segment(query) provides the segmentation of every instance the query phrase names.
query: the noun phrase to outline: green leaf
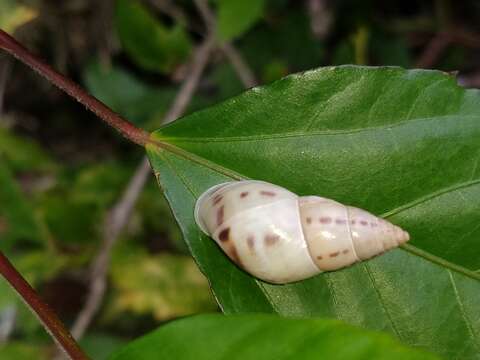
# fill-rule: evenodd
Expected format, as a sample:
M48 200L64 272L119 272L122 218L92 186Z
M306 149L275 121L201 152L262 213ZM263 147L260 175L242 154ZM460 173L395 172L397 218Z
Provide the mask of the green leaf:
M125 342L124 340L110 335L105 333L90 332L80 340L80 345L85 352L93 359L98 360L102 360L107 359L110 354L124 346Z
M245 89L234 69L230 63L223 63L215 66L209 76L210 81L212 81L214 90L214 94L217 99L224 100L235 95L242 93Z
M379 64L388 65L395 65L407 68L412 66L413 62L408 47L407 41L400 37L388 36L383 31L373 32L370 41L370 45L373 59Z
M138 1L124 0L117 0L116 15L115 13L118 34L125 50L132 58L136 62L141 66L148 70L163 73L169 73L178 65L187 59L192 47L191 41L185 29L180 25L175 25L171 29L155 19Z
M221 39L227 41L240 36L249 30L262 17L265 4L265 0L245 0L241 1L233 0L218 0L218 31Z
M175 321L135 341L111 356L109 360L139 359L144 360L164 358L185 359L260 359L264 360L273 359L371 359L437 359L437 357L422 351L407 348L385 335L348 326L337 321L314 319L288 319L270 315L254 315L228 316L208 314Z
M19 4L18 0L0 0L0 28L7 32L12 33L19 27L29 22L38 16L37 12L31 7L25 5Z
M94 63L89 66L85 73L85 80L88 90L96 97L117 112L137 124L143 127L150 125L153 121L157 127L161 119L168 108L175 95L175 89L168 87L154 88L138 80L130 73L118 67L102 68L99 63Z
M15 135L6 129L0 127L0 153L8 163L14 171L33 171L50 172L55 170L56 166L54 162L37 143L24 137L20 137Z
M20 253L21 252L12 253L9 257L16 267L24 277L33 287L37 287L44 282L54 278L67 269L65 268L78 266L79 260L70 258L68 256L61 253L42 249L40 250L30 250L28 252Z
M125 317L126 312L142 315L152 315L158 321L164 321L177 317L205 311L214 311L217 307L211 296L206 279L198 270L191 258L185 256L168 254L148 255L141 251L134 252L130 247L121 252L117 251L113 258L111 276L115 293L112 297L112 303L109 316L120 316Z
M48 355L48 348L41 348L40 346L36 345L29 344L17 341L13 341L5 344L0 344L0 358L4 359L27 360L33 359L42 360L46 360L52 357Z
M36 242L41 242L41 234L36 220L34 216L33 209L30 207L21 191L17 185L9 168L3 159L0 151L0 250L6 251L19 241Z
M290 72L295 71L303 71L317 66L324 61L324 48L322 43L313 35L307 13L301 9L288 9L288 11L277 15L274 23L262 24L256 29L245 36L240 44L242 52L245 56L246 61L256 70L255 72L263 75L263 81L269 81L268 72L268 68L273 61L279 62L286 65Z
M442 72L346 66L325 68L287 77L268 86L254 89L218 105L188 116L154 133L153 138L166 143L163 148L149 146L148 151L152 165L195 259L209 280L218 301L225 313L258 312L275 312L283 315L333 317L368 328L389 331L405 343L429 349L450 358L472 359L477 357L480 347L480 276L472 271L480 269L480 247L476 245L479 235L480 188L479 183L480 99L478 91L460 89L453 77ZM279 184L301 195L321 195L385 216L411 233L411 245L340 271L325 273L304 281L287 285L272 285L256 280L233 265L211 239L201 234L193 219L193 209L196 198L213 184L240 178L254 178Z
M95 204L89 203L80 203L73 200L66 194L54 194L52 193L44 197L41 203L41 216L51 234L53 239L64 245L68 244L72 245L90 243L98 241L99 221L102 212Z
M156 245L155 249L150 248L151 251L156 252L160 251L166 248L172 247L175 252L179 252L186 254L188 250L184 241L180 230L174 218L168 203L164 196L158 196L158 187L153 178L147 185L139 198L136 206L137 210L141 215L141 234L135 234L134 242L138 244L138 237L151 238L161 241L154 241Z
M77 245L81 244L96 243L100 235L101 225L100 219L104 217L107 210L120 195L131 172L130 168L114 162L106 162L75 169L68 177L66 173L60 180L56 187L43 194L37 200L40 215L48 229L52 239L64 244Z

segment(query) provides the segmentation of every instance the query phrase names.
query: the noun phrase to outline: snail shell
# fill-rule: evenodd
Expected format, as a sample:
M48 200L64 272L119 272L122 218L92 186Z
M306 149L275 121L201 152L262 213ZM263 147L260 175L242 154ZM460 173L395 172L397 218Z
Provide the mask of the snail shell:
M316 196L307 196L301 197L279 186L261 181L247 180L220 184L209 189L198 198L195 209L195 220L202 231L213 238L232 261L257 278L273 283L286 283L305 279L324 271L336 270L383 253L409 240L409 235L399 227L373 215L364 210L342 204L332 200Z

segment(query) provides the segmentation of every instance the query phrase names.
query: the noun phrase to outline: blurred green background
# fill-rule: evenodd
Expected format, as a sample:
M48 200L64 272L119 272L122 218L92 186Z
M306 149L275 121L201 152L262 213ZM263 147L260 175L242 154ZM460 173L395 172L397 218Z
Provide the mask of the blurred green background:
M0 247L67 324L71 325L84 305L89 284L89 266L99 251L106 214L118 200L144 154L142 149L127 142L76 103L25 67L4 54L0 54ZM457 1L439 0L435 1L261 0L215 0L208 2L216 14L219 40L231 42L252 70L259 84L269 83L290 73L326 65L353 64L433 68L458 73L458 82L467 87L480 87L480 3L475 0ZM88 0L0 0L0 26L56 68L84 86L94 95L139 126L149 130L157 129L188 72L190 58L208 31L193 1L153 0L138 1ZM196 268L160 190L151 176L118 243L114 247L107 280L108 288L99 312L80 343L97 359L105 358L112 350L172 319L195 313L218 311L205 279ZM49 359L56 354L49 337L4 282L0 280L0 359ZM208 67L188 108L188 112L216 103L241 92L243 86L225 54L218 47L212 55Z

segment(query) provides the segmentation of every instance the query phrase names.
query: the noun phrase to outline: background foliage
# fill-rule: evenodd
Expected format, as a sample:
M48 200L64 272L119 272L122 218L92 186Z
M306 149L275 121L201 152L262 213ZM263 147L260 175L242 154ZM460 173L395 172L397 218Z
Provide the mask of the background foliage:
M2 54L0 60L0 246L67 323L71 323L83 305L87 287L88 266L97 252L102 236L101 230L106 213L120 196L143 152L104 127L90 114L31 72ZM216 0L209 3L217 12L219 38L233 42L262 84L269 83L291 73L325 65L347 64L416 66L436 68L448 72L459 71L458 80L464 86L475 87L480 83L478 22L480 7L476 1L362 1L250 1ZM97 97L141 127L151 130L158 128L186 73L189 58L206 33L202 20L192 1L82 1L68 2L0 0L0 25L57 68L85 86ZM189 314L216 311L217 307L205 279L191 259L167 204L152 177L144 190L119 244L114 251L108 279L108 292L100 313L81 343L99 360L130 340L158 327L163 322ZM46 334L4 283L0 281L0 358L51 358L52 347ZM189 108L189 112L203 108L240 93L243 87L225 56L217 50ZM448 44L437 53L432 44L443 40ZM447 259L457 261L459 254L452 248ZM462 258L474 271L474 259ZM370 209L381 213L389 209L380 206Z

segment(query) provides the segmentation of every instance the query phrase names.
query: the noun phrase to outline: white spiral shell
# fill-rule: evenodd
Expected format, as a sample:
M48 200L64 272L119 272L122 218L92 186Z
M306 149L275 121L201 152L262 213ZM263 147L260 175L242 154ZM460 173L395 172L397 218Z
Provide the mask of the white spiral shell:
M195 209L195 220L202 231L214 239L232 261L257 278L273 283L286 283L305 279L321 272L339 269L383 253L409 240L409 235L399 227L358 208L344 205L332 200L315 196L307 196L301 197L279 186L261 181L247 180L221 184L214 186L201 195L197 201Z

